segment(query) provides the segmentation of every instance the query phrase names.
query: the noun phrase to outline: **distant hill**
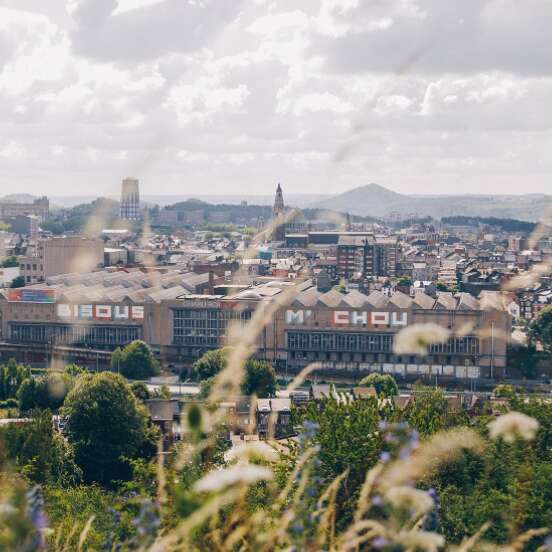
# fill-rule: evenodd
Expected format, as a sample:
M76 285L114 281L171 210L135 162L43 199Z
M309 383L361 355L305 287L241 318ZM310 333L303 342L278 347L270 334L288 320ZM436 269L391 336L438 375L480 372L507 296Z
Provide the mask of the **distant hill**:
M36 196L29 194L22 193L18 194L11 194L1 197L0 198L0 203L29 203L33 202L36 198Z
M537 221L543 216L546 206L552 201L552 197L541 194L511 195L411 195L397 193L374 183L351 189L341 194L313 203L310 207L336 210L362 216L385 217L393 214L418 217L429 216L436 218L451 216L471 216L505 218L512 218L530 221Z

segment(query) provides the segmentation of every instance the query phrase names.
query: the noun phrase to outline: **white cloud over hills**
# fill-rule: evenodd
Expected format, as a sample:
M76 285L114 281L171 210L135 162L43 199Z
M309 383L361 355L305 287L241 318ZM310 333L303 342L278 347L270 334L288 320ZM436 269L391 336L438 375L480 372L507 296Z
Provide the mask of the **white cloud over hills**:
M115 192L122 177L133 174L142 180L144 193L270 193L279 179L287 192L337 192L374 181L400 192L550 192L552 117L547 108L552 91L551 2L547 0L465 0L459 3L437 0L63 0L0 0L0 190L71 195Z

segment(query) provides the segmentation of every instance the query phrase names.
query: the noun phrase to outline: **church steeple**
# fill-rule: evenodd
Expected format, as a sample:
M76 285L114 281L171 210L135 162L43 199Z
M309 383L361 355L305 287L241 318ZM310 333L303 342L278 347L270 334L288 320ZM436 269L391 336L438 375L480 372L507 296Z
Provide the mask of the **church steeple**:
M274 229L272 233L272 240L277 241L283 241L285 238L285 207L283 197L282 189L279 182L276 191L275 199L273 207L273 219Z
M276 217L279 215L283 214L285 209L282 190L280 183L278 183L275 198L273 209L273 216Z

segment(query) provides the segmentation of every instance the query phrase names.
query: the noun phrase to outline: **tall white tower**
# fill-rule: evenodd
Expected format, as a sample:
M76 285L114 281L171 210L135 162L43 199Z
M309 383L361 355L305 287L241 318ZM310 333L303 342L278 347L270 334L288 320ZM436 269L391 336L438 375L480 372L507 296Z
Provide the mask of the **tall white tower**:
M120 207L120 218L127 220L138 220L140 216L139 179L126 178L122 181Z

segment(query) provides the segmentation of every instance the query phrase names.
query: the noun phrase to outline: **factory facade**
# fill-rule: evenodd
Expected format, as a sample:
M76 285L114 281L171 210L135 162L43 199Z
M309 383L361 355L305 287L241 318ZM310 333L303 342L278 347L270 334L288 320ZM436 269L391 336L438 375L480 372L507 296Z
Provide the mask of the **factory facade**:
M344 294L334 290L320 290L312 280L296 281L259 280L249 287L224 292L213 274L184 273L169 269L146 273L137 269L129 271L105 270L91 273L56 276L39 285L5 292L0 298L0 354L4 358L15 356L26 362L47 363L56 358L91 364L108 364L112 350L135 339L142 339L149 344L165 366L177 369L187 368L206 351L231 344L231 326L243 331L256 328L256 357L271 361L279 370L294 374L313 362L321 370L333 372L385 372L407 377L440 376L454 378L500 377L505 372L507 338L510 334L511 316L500 304L500 293L488 292L481 300L467 294L441 293L434 297L420 293L412 298L398 291L389 296L377 291L366 295L354 290ZM404 327L426 323L438 324L450 332L450 340L430 346L427 356L397 355L392 351L396 335Z

